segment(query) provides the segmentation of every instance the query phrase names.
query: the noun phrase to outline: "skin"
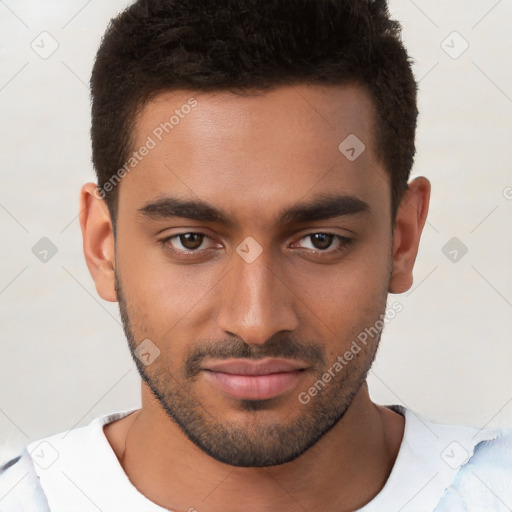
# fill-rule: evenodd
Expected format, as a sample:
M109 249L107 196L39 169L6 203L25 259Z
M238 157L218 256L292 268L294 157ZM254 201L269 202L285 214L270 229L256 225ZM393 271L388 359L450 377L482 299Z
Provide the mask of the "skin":
M381 336L374 336L332 381L306 405L298 400L367 327L373 326L385 311L387 293L405 293L412 285L412 272L429 204L430 182L422 176L410 181L391 231L389 175L375 158L373 102L362 87L355 85L333 86L295 85L246 96L225 92L193 94L199 104L120 182L116 242L106 203L96 195L94 183L84 184L81 193L81 221L86 262L102 299L120 302L125 330L132 352L140 341L149 337L161 353L149 366L137 365L143 376L141 387L142 409L105 427L104 432L129 479L149 500L177 512L192 510L217 512L244 511L352 511L369 502L383 488L398 454L404 428L404 417L370 401L366 379ZM286 346L302 362L306 342L317 348L318 359L313 356L294 389L257 406L229 396L210 385L203 372L185 377L186 357L203 351L203 363L214 346L227 357L232 347L243 347L251 358L270 354L271 342L279 355ZM274 220L282 209L305 201L320 193L352 194L370 205L367 213L281 226ZM222 210L235 222L232 227L180 218L150 219L136 210L164 194L205 201ZM133 148L139 148L156 127L192 96L188 91L162 93L143 108L135 127ZM261 456L254 444L272 454L273 463L264 467L242 467L219 460L227 434L240 436L234 445L246 454ZM202 255L193 260L173 256L159 241L178 233L206 233ZM336 254L336 239L322 251L307 234L332 233L353 238L353 242ZM337 146L350 134L356 134L367 148L355 161L348 161ZM249 236L257 240L263 251L250 265L235 250ZM195 423L180 426L165 407L174 403L179 414L191 413ZM182 427L204 434L209 454ZM175 237L174 249L189 250ZM305 439L316 429L319 439ZM268 433L285 432L282 440ZM162 394L158 399L147 382Z

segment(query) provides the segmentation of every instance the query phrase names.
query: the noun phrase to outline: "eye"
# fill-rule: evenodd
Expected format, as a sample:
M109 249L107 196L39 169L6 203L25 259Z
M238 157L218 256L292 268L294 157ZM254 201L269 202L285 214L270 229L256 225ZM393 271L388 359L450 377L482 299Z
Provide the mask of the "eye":
M204 233L192 232L187 232L185 233L180 233L164 239L159 242L164 246L164 248L177 257L195 257L200 253L212 248L210 247L201 247L206 240L211 240L211 238Z
M330 255L344 250L349 246L352 241L350 238L340 235L332 233L316 232L318 233L311 233L300 239L303 240L309 240L309 247L301 246L306 249ZM332 246L333 242L336 242L334 249L328 249Z

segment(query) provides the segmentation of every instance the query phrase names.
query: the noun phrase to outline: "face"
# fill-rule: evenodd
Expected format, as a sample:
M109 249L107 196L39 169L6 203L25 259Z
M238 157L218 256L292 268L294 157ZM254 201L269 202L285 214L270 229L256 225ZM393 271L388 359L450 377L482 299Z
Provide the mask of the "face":
M133 356L141 376L164 410L199 448L218 460L236 466L267 466L290 462L312 446L342 418L365 379L375 355L380 335L368 340L338 372L336 364L364 330L378 324L385 312L391 267L392 244L389 177L375 156L373 133L374 112L370 97L359 86L327 87L301 85L241 96L226 92L189 94L183 91L162 94L145 107L137 121L134 137L135 164L120 182L115 255L116 288L125 330L133 355L144 339L145 363ZM250 371L267 375L241 375L240 363L255 363ZM311 392L327 372L332 378ZM263 366L270 361L278 366Z

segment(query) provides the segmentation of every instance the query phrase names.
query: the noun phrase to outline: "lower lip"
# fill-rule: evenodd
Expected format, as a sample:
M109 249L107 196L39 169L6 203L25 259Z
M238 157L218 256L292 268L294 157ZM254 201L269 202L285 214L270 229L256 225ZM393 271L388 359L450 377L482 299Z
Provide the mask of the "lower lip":
M205 376L212 385L235 398L244 399L260 400L272 398L291 390L295 387L303 372L304 371L297 371L277 373L262 375L245 375L231 374L214 371L204 371Z

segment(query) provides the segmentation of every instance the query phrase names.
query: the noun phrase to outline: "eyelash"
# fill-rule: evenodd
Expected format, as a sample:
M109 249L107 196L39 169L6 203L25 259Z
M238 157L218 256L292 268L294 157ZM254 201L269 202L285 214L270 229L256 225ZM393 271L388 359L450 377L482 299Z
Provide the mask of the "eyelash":
M193 232L187 231L170 236L159 241L166 251L170 252L174 257L192 259L201 257L203 252L214 250L214 248L191 250L178 250L171 246L171 240L187 234L191 234L202 235L204 238L202 242L206 239L212 239L208 235L198 232ZM309 252L315 252L322 257L333 256L334 254L338 254L348 249L348 248L353 241L353 239L334 233L320 231L308 233L299 239L299 241L317 234L331 236L340 243L340 246L335 249L328 250L312 249L304 249Z

